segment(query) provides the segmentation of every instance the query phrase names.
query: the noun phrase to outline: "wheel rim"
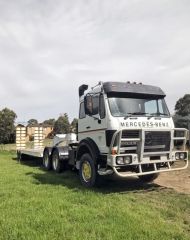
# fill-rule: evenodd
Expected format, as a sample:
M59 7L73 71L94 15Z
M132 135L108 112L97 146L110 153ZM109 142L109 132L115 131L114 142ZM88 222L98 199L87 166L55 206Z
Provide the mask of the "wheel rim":
M47 167L49 163L49 158L48 154L45 154L44 159L44 163L45 167Z
M82 165L82 175L85 182L89 182L91 178L92 172L91 167L89 163L90 162L85 161Z
M59 156L55 155L53 157L53 169L56 170L58 165L58 157Z

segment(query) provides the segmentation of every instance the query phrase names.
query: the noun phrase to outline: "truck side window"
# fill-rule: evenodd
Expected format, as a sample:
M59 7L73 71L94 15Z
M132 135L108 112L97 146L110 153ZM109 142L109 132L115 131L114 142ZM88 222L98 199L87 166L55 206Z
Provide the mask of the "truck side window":
M81 102L80 107L80 109L79 118L82 119L86 117L84 105L84 102Z
M105 118L105 108L104 97L101 93L99 100L99 114L101 119Z
M92 115L97 115L99 112L99 95L94 95L92 100L93 102L93 108Z
M91 94L90 96L89 94L86 98L87 105L88 115L92 115L93 113L93 102Z
M105 116L105 108L103 95L97 94L93 95L90 95L86 97L87 106L88 114L88 115L92 116L90 115L95 115L99 114L101 119L103 119Z

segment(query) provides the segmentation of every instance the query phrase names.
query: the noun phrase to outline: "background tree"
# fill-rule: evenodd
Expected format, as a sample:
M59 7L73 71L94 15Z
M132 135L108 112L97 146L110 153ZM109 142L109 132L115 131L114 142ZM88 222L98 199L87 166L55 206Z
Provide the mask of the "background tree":
M179 115L174 114L176 115L173 116L174 124L175 122L175 127L180 128L187 128L187 129L189 128L190 118L189 116L183 117Z
M183 117L190 115L190 94L186 94L185 96L184 94L184 97L179 99L176 104L175 107L176 115L179 115Z
M74 118L71 124L71 130L72 132L77 133L78 131L78 119Z
M14 124L16 117L17 117L15 112L7 108L5 108L1 111L0 112L0 142L1 144L12 143L15 141L15 137L16 133L15 132L15 128Z
M173 118L175 123L175 125L176 127L189 128L190 120L190 94L185 94L183 98L181 98L176 102L175 109L175 114Z
M65 134L70 132L70 125L68 117L68 116L65 112L65 114L59 117L56 121L54 127L54 134Z
M53 119L51 119L46 120L42 123L45 124L53 126L55 125L56 120L52 118Z
M28 120L27 124L28 122L28 125L33 125L38 124L38 121L35 119L32 119Z

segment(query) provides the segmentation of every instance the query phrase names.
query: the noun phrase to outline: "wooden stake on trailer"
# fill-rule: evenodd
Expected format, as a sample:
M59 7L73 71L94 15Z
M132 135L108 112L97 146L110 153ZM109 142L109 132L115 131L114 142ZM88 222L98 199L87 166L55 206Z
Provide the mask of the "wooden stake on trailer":
M20 150L25 149L26 147L26 127L21 125L18 125L16 128L16 147L17 151Z

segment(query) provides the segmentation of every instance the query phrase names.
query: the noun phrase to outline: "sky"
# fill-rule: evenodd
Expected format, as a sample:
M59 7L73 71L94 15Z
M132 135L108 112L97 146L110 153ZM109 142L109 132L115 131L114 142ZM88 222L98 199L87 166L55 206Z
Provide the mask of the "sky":
M35 118L41 121L51 118L58 118L60 114L68 113L70 120L78 116L78 87L82 84L95 85L100 81L128 81L160 86L167 95L166 99L171 113L173 113L176 101L190 91L190 0L184 0L52 0L0 0L0 109L7 107L15 111L18 117L17 122L26 122L31 118Z

